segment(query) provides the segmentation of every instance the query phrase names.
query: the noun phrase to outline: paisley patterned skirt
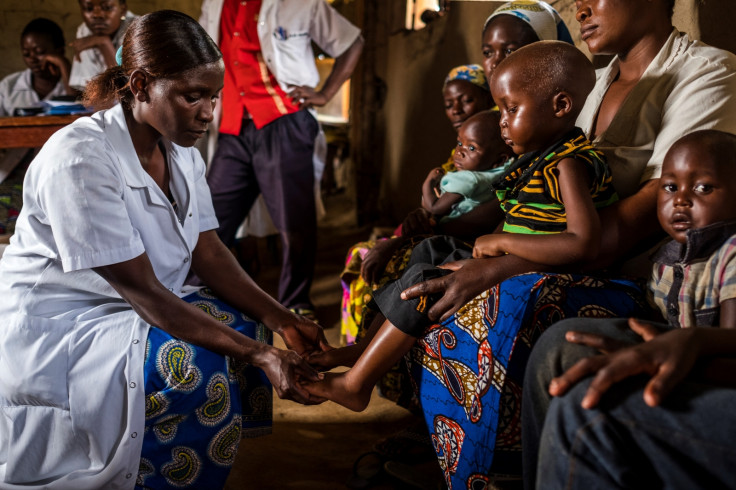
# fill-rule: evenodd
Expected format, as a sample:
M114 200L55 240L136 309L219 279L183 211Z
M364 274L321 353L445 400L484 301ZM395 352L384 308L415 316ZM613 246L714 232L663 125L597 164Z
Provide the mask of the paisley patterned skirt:
M424 416L449 489L483 489L494 475L521 475L520 409L523 378L529 354L533 345L544 330L557 321L569 317L618 317L641 316L647 309L641 289L631 281L593 278L588 276L557 274L526 274L511 278L478 296L446 321L429 328L407 357Z
M136 488L223 488L233 463L241 439L270 433L272 418L272 387L266 376L260 369L179 340L159 328L150 328L147 341L144 374L146 401L146 419L142 453ZM251 338L270 344L272 340L271 331L214 297L209 290L204 289L186 296L184 300L202 309L215 318Z

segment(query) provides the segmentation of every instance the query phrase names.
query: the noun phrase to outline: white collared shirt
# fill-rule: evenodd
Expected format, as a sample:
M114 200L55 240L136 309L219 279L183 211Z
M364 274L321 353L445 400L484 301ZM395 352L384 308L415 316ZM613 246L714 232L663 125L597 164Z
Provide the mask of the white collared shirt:
M160 282L175 293L180 293L200 233L217 227L202 160L197 150L166 143L171 189L181 212L177 215L160 188L141 167L127 129L121 105L78 120L54 134L30 166L24 185L24 204L12 239L0 263L0 404L0 488L13 488L13 484L25 484L24 488L133 488L140 460L145 408L143 377L144 351L149 327L104 279L90 268L126 261L146 253Z
M642 184L651 179L659 178L665 154L680 137L697 130L714 129L736 134L736 56L727 51L689 40L688 36L674 29L665 44L626 98L607 129L591 142L605 153L612 172L614 186L621 197L627 197L635 193ZM607 67L598 71L596 84L578 118L577 125L590 136L602 99L619 73L617 57Z
M16 108L21 108L37 106L41 100L32 85L32 73L30 68L22 71L11 74L7 76L0 81L0 117L5 116L13 116L13 113ZM63 81L60 79L52 90L43 100L49 100L57 96L65 95L66 93Z

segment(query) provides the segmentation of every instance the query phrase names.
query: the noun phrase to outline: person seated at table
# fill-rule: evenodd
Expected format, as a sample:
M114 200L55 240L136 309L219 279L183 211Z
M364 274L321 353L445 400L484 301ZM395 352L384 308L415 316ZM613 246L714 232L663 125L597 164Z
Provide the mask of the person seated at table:
M128 10L126 0L79 0L80 11L84 22L78 26L75 40L70 43L75 52L70 78L70 85L81 91L93 77L116 65L116 52L122 43L124 35L130 23L137 16Z
M224 66L218 47L195 20L177 11L162 10L135 19L123 40L119 64L91 81L84 96L94 107L112 107L80 119L54 133L31 165L25 181L25 200L14 235L0 263L0 314L3 319L0 368L0 486L32 486L54 489L85 488L223 488L242 437L262 434L270 429L272 384L278 395L304 403L317 403L296 381L320 377L299 355L328 348L321 328L277 303L246 274L216 235L217 222L205 176L205 165L194 144L205 134L223 86ZM193 291L182 289L190 267L211 289ZM291 351L270 346L271 331L279 333Z
M62 30L55 22L45 18L36 18L25 26L20 37L21 56L27 67L25 70L8 75L0 81L0 116L13 116L15 109L37 107L42 100L49 100L57 96L77 94L69 87L70 62L65 56L65 42Z
M585 257L595 257L600 246L600 223L596 209L617 201L609 170L601 153L594 149L574 122L595 82L594 69L589 60L575 46L559 41L542 41L525 46L508 56L495 70L490 88L501 112L500 123L501 136L520 157L493 186L506 215L502 231L476 239L473 256L493 256L509 253L531 260L552 265L576 264ZM374 301L387 319L350 371L341 374L327 373L324 380L305 384L306 390L318 397L324 397L353 410L362 411L368 403L373 386L386 369L404 356L431 323L426 313L434 298L425 296L413 301L403 301L398 294L409 285L447 272L434 267L445 261L470 257L468 251L458 248L450 251L438 248L420 257L415 250L403 276L375 292Z

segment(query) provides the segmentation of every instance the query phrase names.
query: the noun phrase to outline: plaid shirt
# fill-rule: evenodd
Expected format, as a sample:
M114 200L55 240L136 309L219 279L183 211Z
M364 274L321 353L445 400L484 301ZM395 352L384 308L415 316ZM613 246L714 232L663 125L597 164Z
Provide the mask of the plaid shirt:
M652 277L649 282L652 301L671 325L681 327L720 326L720 302L736 297L736 221L716 223L700 229L690 230L687 235L687 244L681 244L673 240L662 246L652 257L654 264Z

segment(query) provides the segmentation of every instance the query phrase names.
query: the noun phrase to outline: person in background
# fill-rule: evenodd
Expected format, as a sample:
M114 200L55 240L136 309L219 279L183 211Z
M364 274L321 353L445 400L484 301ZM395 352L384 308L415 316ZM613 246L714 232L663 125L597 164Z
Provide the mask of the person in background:
M282 266L278 290L279 301L296 312L314 318L314 309L309 296L316 257L316 217L314 165L315 140L319 133L319 124L310 108L322 106L330 100L352 73L362 51L363 41L359 29L351 24L323 0L259 0L244 2L237 0L204 0L200 22L222 50L226 71L221 108L214 118L219 130L217 146L208 171L208 179L219 224L218 234L227 246L232 246L237 230L258 196L262 194L270 215L281 237L282 251ZM336 59L332 70L319 92L315 88L319 81L311 41Z
M518 49L533 42L547 40L556 40L574 44L566 25L554 8L544 1L532 1L524 0L508 2L498 7L485 21L482 32L482 43L483 65L487 80L490 80L494 69L507 56Z
M37 106L41 100L49 100L57 96L70 95L75 92L69 87L70 62L65 56L65 42L62 30L55 22L44 18L36 18L28 23L23 29L20 39L21 54L27 67L25 70L8 75L0 81L0 116L13 116L15 109Z
M126 0L79 0L81 14L84 22L78 27L75 40L70 43L75 52L70 78L70 85L76 89L82 91L90 80L107 69L116 65L115 55L122 42L126 30L131 22L137 16L128 10Z

